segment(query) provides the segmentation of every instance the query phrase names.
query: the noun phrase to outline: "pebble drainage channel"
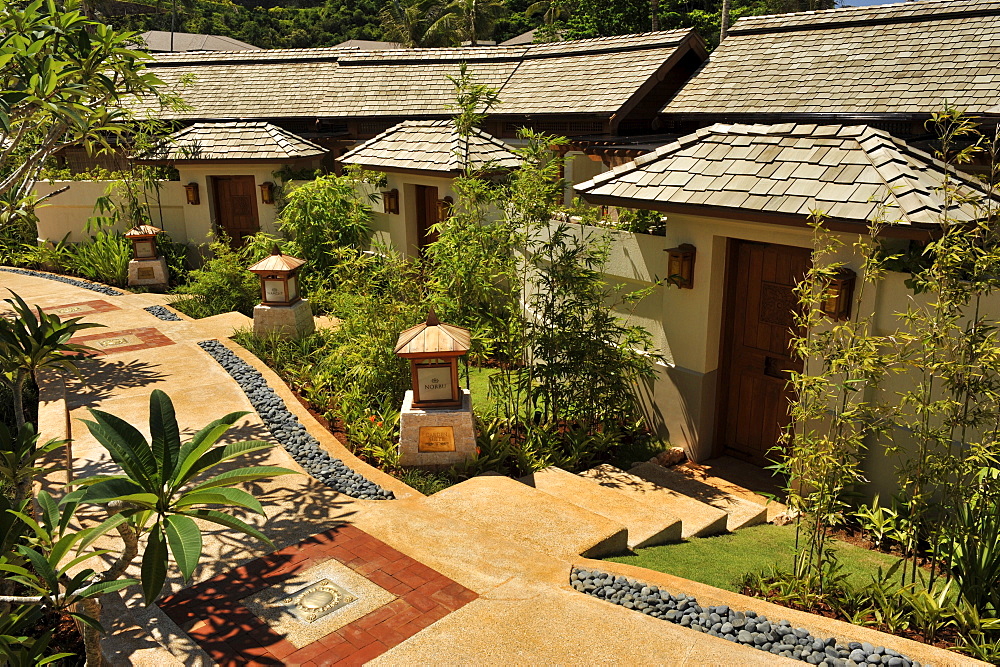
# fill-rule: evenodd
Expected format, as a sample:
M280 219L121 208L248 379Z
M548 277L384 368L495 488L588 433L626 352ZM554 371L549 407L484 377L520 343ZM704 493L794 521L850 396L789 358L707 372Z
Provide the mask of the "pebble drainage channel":
M181 321L181 318L172 311L161 305L154 305L143 308L143 309L156 317L164 321Z
M701 607L694 597L683 595L675 596L655 586L622 576L616 576L604 572L573 568L570 577L572 587L581 592L648 615L740 644L789 658L827 667L846 667L882 665L893 667L920 667L921 663L910 659L894 650L864 642L850 642L846 646L837 642L836 638L821 639L813 636L805 628L793 628L788 621L773 622L753 611L737 612L725 605Z
M79 287L103 294L107 296L120 296L128 293L108 286L58 275L40 272L31 270L6 267L1 267L0 271L2 271L35 277L43 278Z
M211 355L238 383L274 437L309 474L330 488L355 498L377 500L394 499L394 492L382 488L351 469L340 460L331 457L307 431L295 415L288 410L284 402L268 385L261 374L218 341L210 340L196 343Z

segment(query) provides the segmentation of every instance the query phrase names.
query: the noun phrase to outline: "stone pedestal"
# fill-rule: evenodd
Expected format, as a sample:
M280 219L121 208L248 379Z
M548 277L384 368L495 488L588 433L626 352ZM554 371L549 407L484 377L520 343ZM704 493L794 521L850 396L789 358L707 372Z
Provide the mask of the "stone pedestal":
M132 259L128 265L128 286L144 286L156 288L167 288L169 281L169 276L165 257L161 257L157 259Z
M294 338L308 335L314 332L315 328L312 312L307 300L301 300L290 306L278 306L258 305L254 308L253 319L253 331L256 336L267 336L273 334Z
M475 424L471 403L471 395L468 390L462 389L463 399L461 408L412 408L413 392L407 390L400 417L399 465L445 467L465 461L476 454L476 441Z

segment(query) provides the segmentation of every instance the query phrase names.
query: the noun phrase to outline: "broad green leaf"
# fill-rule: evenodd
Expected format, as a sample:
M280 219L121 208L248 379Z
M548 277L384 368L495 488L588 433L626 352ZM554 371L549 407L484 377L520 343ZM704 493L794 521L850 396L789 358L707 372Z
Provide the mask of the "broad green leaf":
M59 522L59 511L56 503L48 492L41 490L36 497L38 503L42 511L41 513L46 526L51 530L55 528Z
M241 455L270 448L275 445L264 441L242 441L236 443L232 443L215 448L210 451L203 453L191 467L188 479L223 462L233 459Z
M157 477L161 486L168 480L172 478L181 444L180 439L180 432L177 422L172 402L167 394L158 389L151 392L149 404L149 423L152 442L152 450L158 466L158 473Z
M168 557L166 542L159 524L155 524L149 534L146 548L143 554L141 566L141 578L144 600L147 605L151 604L159 594L165 582Z
M82 502L101 504L120 498L122 496L144 493L146 490L134 481L127 479L112 479L94 484L84 488L84 493L82 498Z
M107 593L119 591L138 582L133 579L118 579L120 580L99 582L92 585L76 593L77 597L86 598L93 597Z
M187 516L174 514L166 517L165 530L169 548L174 559L183 574L185 581L190 580L202 554L202 538L200 530L195 522Z
M112 516L100 524L80 532L85 533L78 547L78 553L89 546L103 535L113 530L126 521L126 517L119 513Z
M35 572L46 584L49 590L53 592L58 591L58 583L57 574L47 559L41 554L33 549L23 545L17 545L17 552L29 559Z
M193 492L184 495L173 505L178 508L199 504L214 504L239 506L253 511L261 515L265 514L264 510L259 501L251 494L241 489L228 487L221 487L202 492Z
M219 487L226 487L241 483L291 474L299 474L294 471L285 468L273 466L256 466L222 472L211 479L191 489L191 493Z
M216 510L204 509L184 511L185 516L194 517L205 520L238 530L259 540L272 547L274 546L271 540L265 535L255 528L241 520L229 515Z
M155 488L156 470L156 463L151 450L142 435L131 425L112 415L91 409L91 413L97 421L84 421L91 433L108 451L112 457L122 468L130 478L150 489Z
M106 634L106 632L102 625L96 619L81 613L67 610L66 613L70 616L79 620L83 623L95 629L102 634Z

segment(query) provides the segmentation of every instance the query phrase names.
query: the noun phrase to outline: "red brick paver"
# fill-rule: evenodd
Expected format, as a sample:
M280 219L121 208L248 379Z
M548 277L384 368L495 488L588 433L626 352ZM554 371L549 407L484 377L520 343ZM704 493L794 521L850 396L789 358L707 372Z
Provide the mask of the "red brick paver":
M100 355L115 354L123 352L140 350L170 345L175 342L155 328L147 327L114 331L106 331L102 333L75 337L71 338L70 343L94 345L97 341L131 335L135 336L142 342L138 344L126 345L103 348L95 348L87 353L91 355Z
M477 597L476 593L352 526L343 525L312 537L183 590L160 601L159 606L220 665L361 665L409 638ZM296 573L334 558L380 586L400 597L304 647L298 649L242 605L240 600L262 589L281 583Z

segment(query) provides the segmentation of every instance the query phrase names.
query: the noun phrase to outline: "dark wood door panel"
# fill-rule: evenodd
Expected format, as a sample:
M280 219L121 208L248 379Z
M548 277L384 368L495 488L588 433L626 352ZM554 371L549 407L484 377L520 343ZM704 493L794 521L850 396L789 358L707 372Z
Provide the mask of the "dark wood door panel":
M793 395L788 386L789 372L801 371L802 365L790 348L795 325L794 316L798 306L794 288L809 266L810 254L809 249L732 240L727 269L727 287L721 360L720 413L718 418L720 443L726 452L757 463L766 463L769 450L778 442L781 431L788 423L788 406Z
M234 246L241 246L248 237L260 231L257 207L255 178L251 176L217 176L212 178L216 208L216 225L230 237Z

